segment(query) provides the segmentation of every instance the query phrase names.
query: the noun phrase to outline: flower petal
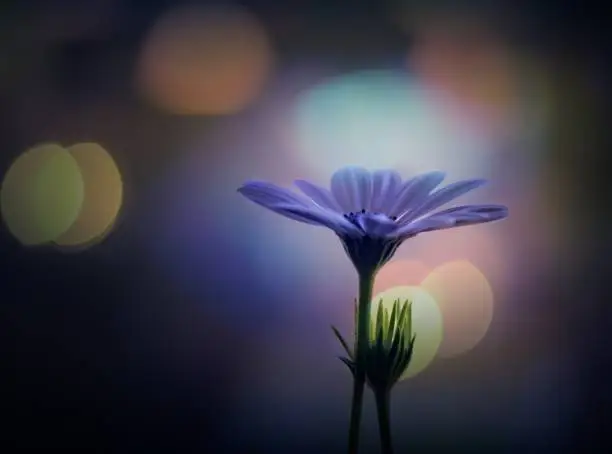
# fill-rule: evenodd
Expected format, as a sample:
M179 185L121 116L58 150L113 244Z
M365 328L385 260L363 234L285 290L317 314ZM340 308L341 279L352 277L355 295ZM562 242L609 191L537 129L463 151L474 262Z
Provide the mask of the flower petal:
M454 226L454 222L453 218L443 216L439 218L426 218L419 220L400 226L396 232L396 235L401 238L408 238L424 232L450 228Z
M444 172L436 171L418 175L408 180L404 183L391 208L387 214L399 217L408 213L417 208L425 201L433 189L434 189L443 181L446 176Z
M431 217L437 217L441 216L450 217L454 217L456 225L465 225L488 222L504 219L508 216L508 207L501 205L486 204L488 205L469 205L450 208L433 214Z
M357 217L356 221L363 230L366 235L373 237L384 237L390 234L396 230L398 226L396 222L390 219L386 215L377 213L375 214L370 213Z
M253 202L270 209L279 204L294 204L306 207L308 206L307 202L304 198L299 196L288 189L278 186L268 182L258 181L251 181L246 183L237 191Z
M335 172L331 180L331 191L344 213L350 212L354 212L369 208L372 191L372 186L371 175L366 169L358 167L345 167Z
M370 210L374 212L388 213L401 187L401 176L397 172L390 170L379 170L372 173L372 197L370 206Z
M411 236L428 231L445 229L464 226L490 222L503 219L508 216L508 208L502 205L466 205L452 208L438 212L400 227L397 232L400 237Z
M422 216L464 194L485 184L487 181L483 179L475 179L456 182L442 188L429 195L418 208L408 213L406 218L403 218L404 222L409 222Z
M315 207L313 208L303 207L291 204L279 205L275 207L275 211L286 216L299 221L311 224L324 226L329 228L335 232L342 235L348 235L356 237L364 236L361 229L336 212Z
M320 222L315 222L308 218L294 215L284 210L279 209L279 207L285 207L289 205L308 209L307 201L285 188L280 187L270 183L257 181L250 181L237 190L240 193L253 202L266 208L272 211L298 221L320 226Z
M296 180L294 183L304 194L312 199L314 203L324 208L330 209L339 213L343 211L339 204L338 204L329 190L318 186L304 180Z

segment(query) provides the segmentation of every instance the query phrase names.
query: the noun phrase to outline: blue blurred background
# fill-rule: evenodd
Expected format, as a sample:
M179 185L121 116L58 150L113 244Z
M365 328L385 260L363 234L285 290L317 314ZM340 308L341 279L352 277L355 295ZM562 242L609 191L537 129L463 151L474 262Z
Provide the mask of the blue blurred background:
M483 333L459 354L439 355L424 371L395 388L392 415L397 452L557 452L563 448L608 452L612 422L610 384L608 281L610 188L608 182L610 61L604 12L588 2L566 2L296 1L284 4L261 0L236 2L99 0L84 2L31 0L0 5L0 163L3 225L0 231L0 363L2 367L2 453L74 448L91 453L156 452L264 453L341 452L345 449L351 377L336 357L341 351L328 326L333 323L350 336L357 276L332 233L280 217L248 202L235 191L247 179L264 179L286 186L299 177L326 185L335 169L348 164L397 169L406 177L429 169L447 170L450 181L484 176L492 183L467 197L465 202L507 204L512 215L506 222L423 235L404 244L377 286L414 285L445 263L468 262L477 273L443 278L450 310L445 321L460 332L467 318ZM362 452L377 452L377 429L372 401L366 401ZM483 298L482 286L489 286L493 296Z

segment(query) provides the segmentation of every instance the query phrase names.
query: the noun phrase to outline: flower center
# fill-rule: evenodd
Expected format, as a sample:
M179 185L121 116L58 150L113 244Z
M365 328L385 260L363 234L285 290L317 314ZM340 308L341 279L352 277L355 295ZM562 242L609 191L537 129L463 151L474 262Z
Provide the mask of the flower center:
M360 210L362 211L355 212L351 212L343 214L344 217L352 222L356 221L360 218L366 215L371 215L384 216L389 219L393 221L397 221L397 216L389 216L383 213L375 212L369 212L364 209Z
M363 209L361 211L345 213L343 217L359 228L361 234L355 235L339 235L347 254L360 273L374 273L382 266L391 259L397 248L402 242L404 238L393 235L398 226L397 217L378 212L370 212Z

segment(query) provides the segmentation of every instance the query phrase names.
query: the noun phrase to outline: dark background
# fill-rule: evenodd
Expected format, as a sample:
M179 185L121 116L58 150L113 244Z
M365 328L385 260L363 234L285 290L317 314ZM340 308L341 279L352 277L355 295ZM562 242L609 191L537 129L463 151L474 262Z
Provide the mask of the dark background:
M124 169L124 203L115 230L101 243L83 251L66 253L51 247L25 248L4 228L0 230L0 347L1 399L0 452L29 452L57 449L97 453L148 452L287 452L343 452L348 420L349 376L332 358L337 351L327 331L331 320L311 314L301 302L293 311L287 288L271 290L256 277L266 255L249 248L249 212L218 209L213 188L187 185L179 193L207 192L197 210L181 220L186 226L163 236L158 229L181 206L172 195L173 179L166 175L177 166L185 149L225 128L258 140L257 104L229 117L172 115L146 103L134 90L133 67L148 30L163 12L183 2L104 0L88 2L48 1L1 2L0 13L0 167L3 174L20 152L46 139L63 143L98 141L108 145ZM538 228L560 237L559 250L544 271L514 257L524 276L538 275L537 291L528 290L530 280L504 294L505 308L514 303L516 317L503 319L489 348L435 370L411 391L404 383L394 419L397 452L558 452L564 448L605 453L612 445L609 282L610 233L609 134L610 59L607 13L588 2L464 2L296 1L276 4L264 0L239 2L257 16L273 41L277 72L314 60L344 71L385 65L400 58L416 41L406 17L479 17L512 47L545 64L554 100L546 153L534 179L546 178L545 200L558 217L548 224L549 210L530 210L519 228L510 223L504 227L521 255L522 234ZM536 379L522 374L522 407L514 412L511 402L485 411L504 391L488 382L515 382L523 364L544 364L548 358L564 365ZM434 407L455 407L455 414L417 430L412 419ZM366 411L364 452L378 452L371 405ZM248 155L221 157L205 150L203 160L222 164L213 171L221 181L232 159L248 159ZM469 381L483 391L476 397L444 397ZM268 254L289 254L292 241L286 238ZM296 266L286 273L294 273L286 286L299 285L302 269ZM528 190L516 196L520 202L538 195ZM169 275L181 274L190 284L181 285ZM496 371L475 379L485 365ZM240 180L249 176L242 171L227 177ZM561 379L570 370L573 378L567 384ZM238 225L230 238L221 233ZM533 335L545 324L548 334ZM571 404L556 405L572 394Z

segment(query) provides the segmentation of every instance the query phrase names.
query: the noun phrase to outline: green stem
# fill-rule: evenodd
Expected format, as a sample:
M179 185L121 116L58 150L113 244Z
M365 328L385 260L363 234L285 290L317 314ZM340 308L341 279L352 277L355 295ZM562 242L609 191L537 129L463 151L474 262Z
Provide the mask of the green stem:
M377 409L377 415L378 419L382 454L393 454L390 423L390 389L384 389L375 392L375 397Z
M356 329L357 337L355 349L355 369L352 401L349 431L348 454L357 454L358 450L365 381L365 356L367 349L369 340L370 310L372 296L374 277L374 273L359 273L359 288L358 317Z

